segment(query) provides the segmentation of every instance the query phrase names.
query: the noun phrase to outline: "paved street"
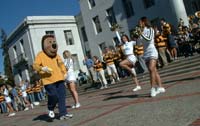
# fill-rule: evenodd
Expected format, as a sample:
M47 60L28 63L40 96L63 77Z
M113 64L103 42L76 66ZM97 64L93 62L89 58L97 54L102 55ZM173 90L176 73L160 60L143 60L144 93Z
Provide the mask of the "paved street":
M162 78L167 91L165 94L160 94L154 98L149 98L149 91L150 87L148 82L142 84L142 90L136 93L131 92L134 85L130 84L127 84L123 86L110 88L105 90L96 90L96 92L91 93L80 96L82 107L78 109L68 109L70 113L74 113L74 117L72 119L61 121L57 119L51 121L47 118L46 111L46 103L43 103L38 107L32 110L26 111L18 112L16 116L10 118L5 115L0 114L1 121L0 126L199 126L200 124L200 71L196 71L190 72L188 72L180 74ZM72 98L67 98L67 105L71 105L73 102Z

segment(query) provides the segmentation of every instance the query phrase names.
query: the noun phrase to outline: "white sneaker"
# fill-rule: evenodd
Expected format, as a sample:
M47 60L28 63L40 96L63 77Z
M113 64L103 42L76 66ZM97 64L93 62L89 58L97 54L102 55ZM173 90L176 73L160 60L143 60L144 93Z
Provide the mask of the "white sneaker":
M131 71L132 74L136 77L137 74L136 73L135 68L132 68Z
M51 118L54 118L55 116L55 115L54 111L49 110L48 116Z
M104 87L104 88L108 88L107 83Z
M73 117L73 114L69 114L69 113L64 116L71 118Z
M133 90L133 92L135 92L141 90L141 86L136 86Z
M7 116L10 117L15 116L17 114L15 113L11 113Z
M28 111L29 109L27 106L24 110L24 111Z
M34 107L34 105L32 103L31 106L32 110Z
M99 89L104 89L104 86L103 86Z
M151 97L155 97L157 94L157 92L155 88L153 86L151 89L151 94L150 92Z
M73 117L73 114L67 114L65 115L60 117L60 120L63 120L68 119Z
M111 84L115 84L115 80L113 79L111 83Z
M120 81L120 78L118 76L117 81Z
M80 103L78 103L74 105L73 104L71 108L76 109L74 108L79 108L81 106Z
M166 91L164 87L158 87L157 90L158 93L165 93Z
M34 105L37 106L41 103L39 102L33 102Z

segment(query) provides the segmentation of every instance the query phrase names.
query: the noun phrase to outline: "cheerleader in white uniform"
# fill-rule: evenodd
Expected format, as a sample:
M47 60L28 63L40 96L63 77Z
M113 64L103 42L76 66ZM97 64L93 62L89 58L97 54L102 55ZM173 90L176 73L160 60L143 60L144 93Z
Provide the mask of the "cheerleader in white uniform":
M6 104L7 102L7 107L9 108L9 112L8 116L11 117L11 116L15 116L16 114L14 111L12 106L11 103L12 102L10 96L9 97L9 92L5 85L4 84L1 88L1 92L2 91L5 98Z
M136 41L129 41L129 39L127 35L124 35L120 38L123 40L120 40L124 43L123 44L121 47L123 53L126 57L126 59L120 62L120 66L126 69L130 72L132 73L134 82L135 82L136 86L133 90L134 91L136 91L141 90L141 86L139 84L136 73L135 69L134 69L136 61L137 61L137 59L134 54L134 45L136 45Z
M26 105L25 109L23 110L25 111L29 110L29 107L33 108L33 104L31 104L27 98L27 94L26 90L28 86L27 83L26 83L23 81L21 81L20 86L20 91L21 89L23 99Z
M79 102L78 95L75 83L76 79L74 72L73 64L73 60L72 60L70 51L66 50L63 52L64 63L67 70L67 73L66 82L69 89L72 94L73 98L75 102L74 106L73 104L72 107L73 108L79 108L81 106Z
M159 73L158 72L156 66L158 58L158 53L154 45L154 31L152 27L151 27L149 22L147 18L146 17L142 17L139 22L140 27L143 29L140 34L140 37L138 41L142 43L144 47L144 53L143 57L146 62L147 66L149 70L151 83L151 97L155 97L158 93L163 93L165 92L165 88L162 85L162 84ZM157 86L158 84L158 88Z

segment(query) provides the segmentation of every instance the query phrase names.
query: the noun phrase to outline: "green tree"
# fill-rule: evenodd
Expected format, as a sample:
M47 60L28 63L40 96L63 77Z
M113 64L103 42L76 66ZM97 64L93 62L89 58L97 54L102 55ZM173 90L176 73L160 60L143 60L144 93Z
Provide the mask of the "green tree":
M2 42L1 45L1 49L3 50L4 64L4 70L6 77L7 75L8 81L7 79L6 84L8 84L13 85L14 83L14 78L12 72L13 74L10 61L8 51L7 39L7 35L5 31L2 29L0 29L1 36L0 37Z

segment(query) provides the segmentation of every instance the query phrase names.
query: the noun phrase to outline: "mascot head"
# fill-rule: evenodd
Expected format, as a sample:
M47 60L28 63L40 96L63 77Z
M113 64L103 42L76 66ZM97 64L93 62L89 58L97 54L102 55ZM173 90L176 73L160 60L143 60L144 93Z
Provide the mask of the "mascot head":
M56 56L57 54L58 47L56 42L55 37L54 35L44 35L42 38L42 49L46 55L52 58Z

